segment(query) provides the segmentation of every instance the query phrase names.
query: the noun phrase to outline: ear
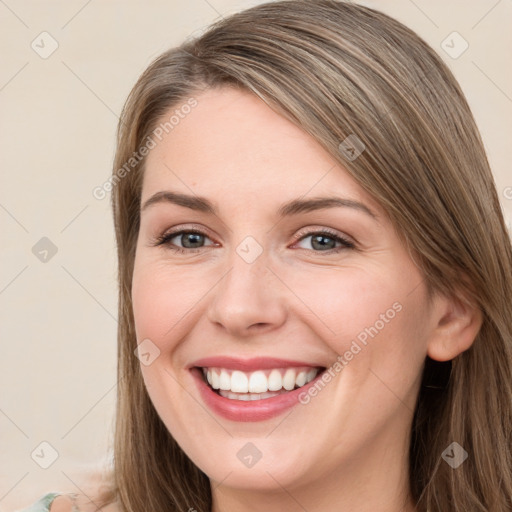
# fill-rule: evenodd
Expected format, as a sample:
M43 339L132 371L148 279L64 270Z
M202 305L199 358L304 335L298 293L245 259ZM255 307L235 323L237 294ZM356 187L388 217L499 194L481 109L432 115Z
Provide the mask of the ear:
M439 361L447 361L454 358L471 347L481 327L483 320L482 312L478 306L460 297L448 297L437 295L434 299L434 305L432 309L432 319L434 326L429 337L427 353L431 359Z

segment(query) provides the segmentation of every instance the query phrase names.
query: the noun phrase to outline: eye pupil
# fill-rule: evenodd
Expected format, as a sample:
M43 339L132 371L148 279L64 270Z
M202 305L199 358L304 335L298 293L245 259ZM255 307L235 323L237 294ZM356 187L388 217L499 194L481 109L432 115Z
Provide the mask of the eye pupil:
M332 237L326 236L319 234L321 235L314 235L312 238L312 246L315 248L319 248L317 247L315 247L315 243L318 243L320 248L324 248L329 245L331 245L329 243L325 243L325 240L331 240L334 245L332 246L334 247L326 247L329 249L334 248L335 244L335 242Z
M198 243L200 243L203 236L203 235L196 233L187 233L182 235L181 240L183 247L192 248L196 248L196 246L192 245L193 246L187 245L190 241L192 244L200 242Z

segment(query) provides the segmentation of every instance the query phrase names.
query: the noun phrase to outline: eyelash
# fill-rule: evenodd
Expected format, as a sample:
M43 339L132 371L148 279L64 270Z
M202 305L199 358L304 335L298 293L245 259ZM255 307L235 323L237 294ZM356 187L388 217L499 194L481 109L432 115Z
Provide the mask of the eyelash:
M331 238L337 242L341 242L343 246L325 251L316 251L312 249L304 249L306 250L318 253L334 254L347 249L355 249L356 247L354 243L325 227L324 229L316 231L300 232L293 237L296 242L313 235L327 235L326 238ZM197 248L182 248L169 243L171 239L179 235L187 233L192 233L208 237L206 233L196 229L186 229L167 233L157 237L153 245L158 246L166 245L171 250L180 253L195 253L201 251L205 247Z

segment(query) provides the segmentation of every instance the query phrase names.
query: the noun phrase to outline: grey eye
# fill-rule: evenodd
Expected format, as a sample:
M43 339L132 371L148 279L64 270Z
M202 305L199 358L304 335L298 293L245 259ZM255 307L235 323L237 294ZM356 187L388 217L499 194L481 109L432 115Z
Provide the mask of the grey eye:
M181 247L189 249L193 249L203 247L205 244L205 240L209 238L205 234L198 233L191 231L183 231L173 234L168 239L168 243L173 243L179 247ZM174 239L179 239L181 246L173 242ZM212 245L211 243L207 245Z

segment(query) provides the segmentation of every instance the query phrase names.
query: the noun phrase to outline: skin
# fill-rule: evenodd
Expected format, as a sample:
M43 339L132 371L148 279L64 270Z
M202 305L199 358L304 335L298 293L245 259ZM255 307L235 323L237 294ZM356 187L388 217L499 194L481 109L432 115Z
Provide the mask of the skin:
M216 216L167 202L156 203L143 210L136 250L132 292L137 341L149 339L161 353L149 366L140 365L147 390L160 417L185 452L212 481L213 512L248 511L414 511L408 485L409 433L425 355L441 361L451 359L470 346L482 322L478 312L454 300L437 296L429 308L424 279L380 205L312 138L250 93L226 88L197 93L198 105L148 154L140 204L158 192L166 190L206 197L219 209ZM217 416L204 404L186 367L199 358L215 355L264 356L297 359L329 368L365 328L372 326L397 302L402 308L307 405L299 405L268 421L236 423ZM301 197L337 196L362 202L376 214L376 219L355 208L339 207L303 213L279 220L276 212L284 202ZM174 228L185 229L195 227L206 233L195 246L199 252L177 253L165 245L154 246L155 239ZM355 243L357 249L343 248L336 254L326 249L344 247L329 237L325 250L313 243L313 237L327 227ZM236 247L249 235L264 249L250 265L236 253ZM249 469L237 457L238 450L251 441L263 456ZM171 242L183 248L189 239L177 234ZM304 233L297 241L292 236Z

